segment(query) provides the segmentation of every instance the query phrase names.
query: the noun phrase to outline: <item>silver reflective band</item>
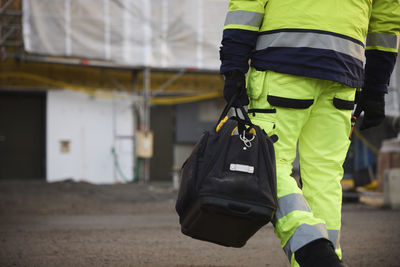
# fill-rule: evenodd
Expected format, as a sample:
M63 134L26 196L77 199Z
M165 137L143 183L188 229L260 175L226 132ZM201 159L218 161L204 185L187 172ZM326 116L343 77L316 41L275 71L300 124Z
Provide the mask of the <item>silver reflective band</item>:
M362 45L352 42L352 41L335 36L325 34L317 33L291 32L281 32L277 33L269 34L259 36L257 42L256 46L256 50L262 50L271 47L284 47L297 48L302 47L332 50L338 52L351 56L361 61L365 60L364 59L364 48Z
M235 164L231 163L230 166L230 170L233 171L243 172L248 173L252 173L250 174L254 173L254 167L252 166L239 164Z
M226 16L225 25L233 24L249 26L258 27L261 25L263 18L264 14L255 12L246 11L240 10L236 10L238 11L229 11Z
M366 46L379 46L387 48L396 49L398 49L400 41L400 36L392 35L393 34L375 33L369 33L367 36Z
M300 248L316 239L324 238L328 239L328 233L326 229L325 224L320 223L320 224L313 225L303 224L297 227L294 233L288 241L283 249L288 257L291 257L291 254L298 250Z
M291 261L291 259L293 254L290 250L290 248L287 244L284 248L283 246L284 253L286 254L289 261L290 263Z
M329 239L333 244L335 249L339 249L340 247L340 230L329 230L328 228L327 232L328 230L328 235Z
M278 199L278 208L275 216L276 220L280 220L279 219L296 210L301 211L311 212L311 210L303 195L295 193L294 193L282 197Z

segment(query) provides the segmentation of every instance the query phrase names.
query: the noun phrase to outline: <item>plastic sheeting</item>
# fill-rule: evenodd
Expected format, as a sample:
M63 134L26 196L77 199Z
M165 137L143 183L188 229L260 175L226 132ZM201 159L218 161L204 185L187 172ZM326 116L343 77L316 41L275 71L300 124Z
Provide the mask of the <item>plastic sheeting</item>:
M138 67L144 66L159 68L192 68L212 70L218 71L220 63L218 52L221 40L224 21L229 1L225 0L87 0L83 1L75 0L23 0L23 25L24 43L26 51L45 55L64 56L69 56L113 61L120 64ZM400 110L400 57L392 77L387 98L386 110L388 115L400 115Z
M221 40L224 21L229 1L225 0L89 0L82 1L75 0L23 0L23 28L25 51L46 55L63 56L108 60L131 66L145 66L161 68L192 68L212 70L218 70L220 64L218 51Z

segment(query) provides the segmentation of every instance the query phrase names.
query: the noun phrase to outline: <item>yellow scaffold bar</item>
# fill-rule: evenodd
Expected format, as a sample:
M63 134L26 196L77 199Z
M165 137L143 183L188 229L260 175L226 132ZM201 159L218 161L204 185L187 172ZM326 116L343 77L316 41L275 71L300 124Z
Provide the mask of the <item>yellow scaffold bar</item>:
M4 72L0 74L0 79L14 78L21 79L21 78L35 82L41 83L47 86L52 86L56 88L70 89L76 91L83 92L92 96L96 96L106 98L113 98L113 93L106 94L106 88L96 88L84 86L76 85L69 83L52 79L38 75L28 73L20 72ZM173 105L193 102L221 97L223 92L210 92L201 94L178 96L156 97L150 97L150 103L154 105ZM103 93L99 94L94 91L101 90ZM117 89L115 88L109 88L112 89Z

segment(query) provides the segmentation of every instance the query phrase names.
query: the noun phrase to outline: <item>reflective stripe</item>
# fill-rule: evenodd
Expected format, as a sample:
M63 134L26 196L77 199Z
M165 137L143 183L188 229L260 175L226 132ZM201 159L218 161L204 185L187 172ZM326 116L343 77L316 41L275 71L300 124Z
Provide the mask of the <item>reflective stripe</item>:
M297 227L294 233L288 241L283 249L290 260L291 254L298 250L300 248L316 239L324 238L328 239L328 233L326 229L325 224L320 223L320 224L313 225L303 224Z
M335 250L340 250L340 231L338 230L327 230L328 232L329 239L334 245ZM286 245L283 249L289 260L290 262L294 252L290 251L290 249L288 245Z
M246 11L240 10L236 10L238 11L229 11L226 16L225 25L233 24L250 26L257 27L261 25L264 14L255 12Z
M340 230L326 230L328 231L328 235L329 239L333 244L335 249L339 249L340 247Z
M258 69L264 69L282 73L289 73L293 75L310 77L319 79L335 81L346 85L353 88L359 88L363 86L364 77L363 63L364 62L346 54L341 54L331 50L308 48L279 47L275 48L260 50L253 53L251 62L252 66Z
M279 32L276 33L261 35L258 38L256 46L256 50L262 50L271 47L288 47L295 48L304 47L320 49L326 49L331 50L345 54L353 57L363 62L364 56L364 47L350 40L346 39L336 36L327 34L306 32Z
M283 249L285 254L286 254L289 260L289 262L291 262L292 254L293 254L290 250L290 248L287 244Z
M392 35L393 34L375 33L369 33L367 36L366 46L379 46L392 49L397 49L399 46L400 40L400 36Z
M279 219L296 210L303 211L311 212L311 210L303 195L294 193L282 197L278 199L278 208L275 216L276 220L280 220Z

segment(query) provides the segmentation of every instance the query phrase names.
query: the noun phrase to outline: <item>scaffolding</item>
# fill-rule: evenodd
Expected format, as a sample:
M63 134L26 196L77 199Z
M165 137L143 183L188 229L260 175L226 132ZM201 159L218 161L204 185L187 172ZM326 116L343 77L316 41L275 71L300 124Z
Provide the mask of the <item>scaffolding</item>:
M22 0L0 0L0 61L3 62L8 59L13 59L21 63L28 63L53 64L67 66L81 66L109 70L131 71L132 83L127 85L121 83L111 75L106 75L110 81L114 86L113 90L127 91L132 93L132 98L135 106L134 111L139 121L138 129L145 131L150 131L150 109L152 105L167 105L191 102L219 97L221 96L220 90L211 90L204 92L183 91L179 92L167 92L169 88L186 74L202 74L206 75L219 73L215 70L212 70L180 67L172 68L138 66L134 66L109 60L66 56L53 56L46 54L29 53L25 51L23 39L23 15L24 9ZM28 73L20 71L9 71L6 67L1 69L0 79L11 79L18 80L23 79L37 83L46 84L51 87L60 88L67 88L83 92L91 92L87 88L69 83L65 80L56 80L52 77L43 76L44 73ZM141 162L144 164L141 180L145 182L149 181L150 177L149 168L150 159L145 159ZM169 73L168 78L161 84L156 84L152 80L156 73ZM138 75L141 75L142 82L139 84ZM141 87L141 92L137 89Z
M22 29L22 17L21 0L0 0L0 59L4 59L7 57L22 53L23 52Z

